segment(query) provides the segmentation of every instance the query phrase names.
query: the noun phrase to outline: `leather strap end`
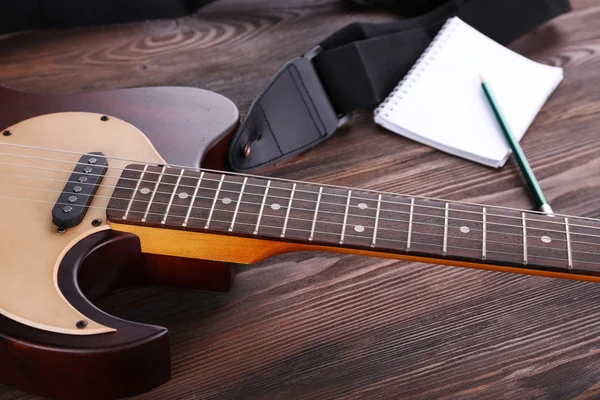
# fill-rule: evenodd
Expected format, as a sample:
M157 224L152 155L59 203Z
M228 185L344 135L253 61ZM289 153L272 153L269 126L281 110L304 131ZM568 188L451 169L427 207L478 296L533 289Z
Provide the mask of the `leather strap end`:
M238 172L246 172L263 166L270 165L311 148L328 138L338 127L349 119L349 115L339 118L312 63L312 58L319 52L317 48L302 57L292 60L283 67L253 102L244 121L232 139L228 152L228 161L231 169Z

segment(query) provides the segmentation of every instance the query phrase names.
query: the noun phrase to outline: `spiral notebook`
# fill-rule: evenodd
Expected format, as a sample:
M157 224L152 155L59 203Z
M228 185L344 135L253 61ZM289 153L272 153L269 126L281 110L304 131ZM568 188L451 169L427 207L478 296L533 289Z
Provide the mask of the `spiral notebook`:
M502 109L516 137L520 140L544 104L563 78L563 69L534 62L493 41L458 18L450 18L424 53L390 95L375 111L375 122L389 130L442 151L493 167L500 167L504 165L511 151L480 85L480 74L491 85Z

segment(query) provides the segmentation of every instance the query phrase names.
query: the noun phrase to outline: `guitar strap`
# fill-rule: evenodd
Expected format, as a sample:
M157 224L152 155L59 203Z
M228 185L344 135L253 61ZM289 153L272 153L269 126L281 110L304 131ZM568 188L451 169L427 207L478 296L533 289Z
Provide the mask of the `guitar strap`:
M245 172L274 163L314 147L328 138L342 125L351 119L352 111L377 106L409 70L426 48L448 18L457 16L473 27L501 44L506 45L530 30L557 16L570 10L569 0L450 0L429 12L418 17L385 24L354 23L334 33L303 56L290 61L277 73L255 99L239 129L235 134L228 150L228 162L231 170Z

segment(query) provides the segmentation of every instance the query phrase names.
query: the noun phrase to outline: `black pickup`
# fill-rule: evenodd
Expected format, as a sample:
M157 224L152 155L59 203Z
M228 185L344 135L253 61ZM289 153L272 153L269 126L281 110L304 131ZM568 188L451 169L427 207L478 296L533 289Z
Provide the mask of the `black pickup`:
M52 218L55 225L61 228L71 228L80 224L84 218L96 192L106 172L108 164L107 159L102 152L92 152L81 157L74 169L74 170L52 210Z

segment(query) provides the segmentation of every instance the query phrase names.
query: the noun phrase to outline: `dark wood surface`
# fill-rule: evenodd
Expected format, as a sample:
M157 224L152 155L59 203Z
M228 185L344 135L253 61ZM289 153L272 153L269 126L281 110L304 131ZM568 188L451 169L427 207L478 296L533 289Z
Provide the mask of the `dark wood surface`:
M355 398L600 398L600 285L594 284L332 254L299 253L280 256L257 265L241 267L233 290L225 296L153 287L121 291L98 303L104 310L127 319L169 327L175 376L170 382L139 399ZM354 20L384 21L393 18L388 14L345 9L336 0L302 0L289 7L272 0L220 0L190 17L174 20L65 31L32 32L0 39L0 83L20 90L59 93L153 85L185 85L214 90L232 99L244 113L252 98L285 61L304 52L328 34ZM565 78L521 143L556 212L600 218L600 135L600 6L596 0L573 0L575 11L561 17L519 40L512 47L528 57L565 68ZM375 127L369 112L363 112L325 144L301 156L260 172L269 175L530 209L533 205L512 159L502 170L493 170L436 151ZM0 386L0 399L31 399L36 398L6 386Z

